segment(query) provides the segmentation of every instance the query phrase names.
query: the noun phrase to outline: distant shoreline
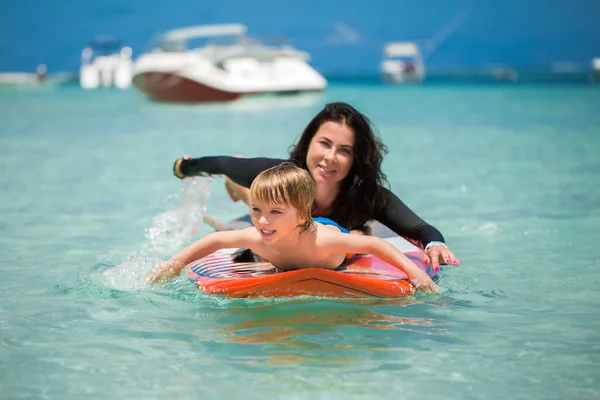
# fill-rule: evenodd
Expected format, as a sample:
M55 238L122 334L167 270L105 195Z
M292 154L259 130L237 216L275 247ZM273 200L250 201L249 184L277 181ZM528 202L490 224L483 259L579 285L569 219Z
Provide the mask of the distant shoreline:
M571 71L558 71L546 69L537 69L525 68L521 69L501 68L496 69L484 70L466 70L447 72L432 71L427 73L424 84L433 83L512 83L516 84L523 83L570 83L593 84L600 84L600 72L591 68ZM336 72L324 73L325 78L332 84L339 83L375 84L390 85L382 81L378 73L369 71L370 72Z

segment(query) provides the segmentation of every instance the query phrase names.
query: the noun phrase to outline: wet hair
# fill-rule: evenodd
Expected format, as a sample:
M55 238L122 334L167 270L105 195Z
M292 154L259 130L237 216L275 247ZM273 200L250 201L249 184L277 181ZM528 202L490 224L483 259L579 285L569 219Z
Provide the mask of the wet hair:
M255 178L250 187L250 195L252 200L256 200L272 204L280 204L297 209L299 217L305 219L305 223L301 225L302 231L306 230L310 227L314 227L311 210L313 205L315 193L315 187L313 179L309 172L305 169L299 167L291 162L284 162L262 172Z
M361 229L367 221L374 218L375 210L382 208L386 200L382 189L384 184L388 184L386 176L381 169L383 159L388 150L374 130L371 122L367 117L350 105L342 102L334 102L326 105L309 123L304 130L300 139L290 150L290 159L307 170L306 160L310 143L321 126L326 122L334 122L345 125L353 131L355 136L354 154L352 166L347 176L342 182L340 193L332 205L332 211L329 217L348 229Z

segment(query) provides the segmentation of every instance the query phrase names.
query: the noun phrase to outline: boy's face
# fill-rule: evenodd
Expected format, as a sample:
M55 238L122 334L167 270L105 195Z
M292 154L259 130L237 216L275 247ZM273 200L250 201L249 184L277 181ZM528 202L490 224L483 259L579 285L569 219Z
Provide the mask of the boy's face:
M296 228L303 222L298 216L297 210L293 207L282 204L264 202L252 199L251 206L251 216L253 224L261 236L264 243L268 245L273 244L295 232Z

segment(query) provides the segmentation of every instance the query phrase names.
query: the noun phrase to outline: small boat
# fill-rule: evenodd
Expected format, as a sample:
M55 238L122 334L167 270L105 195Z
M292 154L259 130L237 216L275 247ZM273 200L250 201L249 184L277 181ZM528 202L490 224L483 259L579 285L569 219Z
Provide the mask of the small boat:
M47 79L47 68L45 64L40 64L36 69L36 73L26 72L0 72L0 85L7 86L37 86L48 82Z
M109 38L97 38L86 46L82 51L81 57L80 78L80 86L85 89L96 89L101 87L106 88L112 87L120 89L127 89L131 84L133 63L131 58L132 54L132 49L124 44L121 40Z
M195 280L199 289L204 293L235 298L269 298L307 296L334 298L401 298L413 295L416 290L404 272L371 255L356 255L335 270L312 268L280 272L271 264L263 261L247 249L223 249L191 263L186 267L188 275ZM382 237L401 251L420 268L435 278L432 267L426 268L422 261L423 250L378 223L371 223L372 235ZM252 225L247 215L224 226L211 219L204 219L218 230L229 229L242 229Z
M35 72L0 72L0 88L23 90L34 89L52 89L71 82L77 78L74 74L67 72L61 72L48 74L46 64L39 64Z
M386 82L396 83L413 82L419 82L424 80L425 76L425 69L419 46L413 42L392 42L385 45L383 57L380 68L381 77Z
M321 91L327 87L326 79L308 64L309 55L288 45L268 46L247 36L247 27L240 24L221 24L196 26L169 31L162 35L152 50L139 56L134 64L133 83L135 87L156 101L197 103L204 102L222 102L235 100L243 96L265 94L291 94ZM199 41L201 45L193 47Z
M518 73L515 69L507 67L495 67L491 69L490 73L492 80L497 81L510 82L514 82L518 81L519 77Z

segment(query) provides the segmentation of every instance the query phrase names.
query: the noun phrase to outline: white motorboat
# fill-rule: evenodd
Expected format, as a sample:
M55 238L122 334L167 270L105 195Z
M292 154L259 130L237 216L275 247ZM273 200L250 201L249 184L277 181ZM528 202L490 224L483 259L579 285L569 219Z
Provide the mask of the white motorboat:
M81 87L85 89L95 89L101 87L113 87L121 89L127 88L131 85L131 81L133 64L131 57L132 53L132 49L124 45L120 40L110 39L96 39L83 49L81 57L80 80Z
M308 63L309 55L288 45L269 46L248 37L246 26L239 24L221 24L196 26L169 31L162 35L154 48L150 51L139 56L134 63L133 82L134 86L154 100L169 102L218 102L235 100L243 96L262 94L285 94L325 90L327 83L326 79ZM191 44L196 41L203 41L201 46L195 47Z
M424 80L425 76L425 69L420 50L416 43L412 42L392 42L385 45L380 71L382 79L387 82L397 83L410 82L419 82Z

